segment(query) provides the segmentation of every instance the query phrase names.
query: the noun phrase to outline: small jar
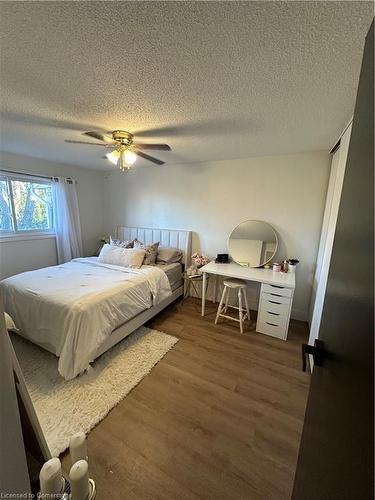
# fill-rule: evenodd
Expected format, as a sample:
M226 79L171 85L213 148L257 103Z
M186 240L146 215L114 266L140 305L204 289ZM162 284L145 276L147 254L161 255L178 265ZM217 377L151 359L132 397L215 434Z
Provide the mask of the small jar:
M273 271L280 272L281 270L281 264L276 262L274 262L273 265Z
M287 273L289 268L288 261L286 260L284 260L283 263L282 271L285 273Z

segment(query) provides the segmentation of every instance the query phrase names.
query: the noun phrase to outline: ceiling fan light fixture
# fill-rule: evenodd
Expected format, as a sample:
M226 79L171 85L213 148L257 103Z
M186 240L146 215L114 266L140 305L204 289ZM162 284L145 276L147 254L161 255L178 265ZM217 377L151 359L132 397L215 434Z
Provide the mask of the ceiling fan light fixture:
M120 152L116 150L115 150L110 153L106 154L107 159L112 163L116 166L120 158Z
M115 150L110 153L106 154L107 159L112 163L120 168L121 172L122 171L128 170L135 162L137 158L136 154L133 151L120 149L122 150Z

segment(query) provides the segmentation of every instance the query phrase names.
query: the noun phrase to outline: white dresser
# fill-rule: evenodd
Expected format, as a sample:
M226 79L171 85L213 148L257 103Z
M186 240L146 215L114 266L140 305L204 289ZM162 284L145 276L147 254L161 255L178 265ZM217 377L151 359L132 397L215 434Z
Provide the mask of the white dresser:
M212 262L201 268L203 275L202 300L202 317L205 313L206 283L208 273L215 276L213 296L213 302L216 302L217 281L219 276L234 278L261 283L261 289L258 308L258 316L256 328L257 332L286 340L287 336L295 286L295 274L275 272L270 269L243 267L233 262L228 264L219 264Z
M262 283L261 288L258 311L258 315L256 329L258 332L285 340L287 337L291 310L294 292L294 289L288 287L266 283Z

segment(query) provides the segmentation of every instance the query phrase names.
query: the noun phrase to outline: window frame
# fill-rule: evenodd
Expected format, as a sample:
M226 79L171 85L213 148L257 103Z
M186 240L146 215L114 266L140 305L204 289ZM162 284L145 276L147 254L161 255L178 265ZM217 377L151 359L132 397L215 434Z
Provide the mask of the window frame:
M36 239L51 238L55 237L55 229L53 228L31 230L23 229L18 229L13 191L12 186L12 181L29 182L34 182L40 184L47 184L53 189L52 179L48 177L44 177L30 174L6 171L0 169L0 178L5 179L8 189L13 230L8 231L0 229L0 241L22 240L29 239Z

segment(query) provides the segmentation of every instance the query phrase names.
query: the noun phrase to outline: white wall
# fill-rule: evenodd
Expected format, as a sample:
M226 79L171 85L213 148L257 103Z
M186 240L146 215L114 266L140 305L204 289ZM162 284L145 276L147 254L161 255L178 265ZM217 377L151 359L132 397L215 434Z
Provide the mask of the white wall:
M70 176L78 181L77 188L82 230L83 246L84 255L92 255L98 246L98 240L102 235L104 231L103 202L103 192L104 172L86 169L15 154L1 152L1 159L0 168L53 176ZM0 241L0 279L20 272L57 264L56 246L54 238L14 241Z
M238 223L247 219L267 220L276 230L280 240L277 259L296 257L301 261L297 269L297 285L292 316L299 319L307 320L312 286L328 182L330 163L330 155L324 151L303 154L255 158L195 164L154 166L133 169L127 173L115 172L107 175L105 191L105 225L107 233L114 233L117 225L129 225L183 229L193 230L193 251L201 251L213 257L218 253L227 252L227 239L231 231ZM256 300L257 289L254 289L253 305Z

